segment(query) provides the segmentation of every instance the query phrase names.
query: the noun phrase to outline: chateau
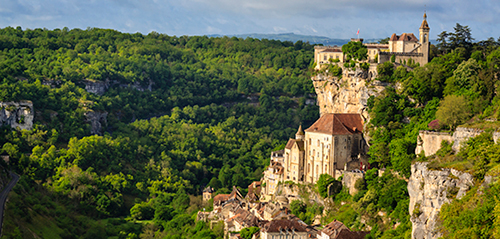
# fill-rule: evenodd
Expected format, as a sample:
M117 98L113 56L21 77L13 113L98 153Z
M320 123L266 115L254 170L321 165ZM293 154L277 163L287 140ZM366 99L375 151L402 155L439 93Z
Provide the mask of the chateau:
M363 61L370 63L369 75L376 75L376 66L385 62L390 61L393 56L395 57L395 62L400 63L412 61L421 65L428 63L430 46L429 37L430 28L427 22L427 16L424 12L423 20L419 29L419 39L412 33L403 33L400 35L392 34L389 40L388 44L373 44L375 43L363 44L367 47L368 53L367 60ZM314 60L316 64L316 69L320 69L322 65L331 63L331 60L337 60L341 63L345 62L345 57L340 46L316 46L315 49ZM363 41L363 39L351 39L351 41Z

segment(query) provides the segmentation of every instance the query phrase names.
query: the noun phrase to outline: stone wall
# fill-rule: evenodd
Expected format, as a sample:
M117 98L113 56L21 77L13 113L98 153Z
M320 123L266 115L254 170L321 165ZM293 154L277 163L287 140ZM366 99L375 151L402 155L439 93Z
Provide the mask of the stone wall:
M437 230L438 220L438 215L442 205L450 202L454 199L461 199L473 184L473 177L469 174L452 169L430 170L427 166L428 163L416 163L411 166L411 176L408 183L408 192L410 197L409 212L411 216L412 228L412 239L430 239L439 238L442 234Z
M34 112L33 103L30 101L21 101L19 102L0 102L0 125L8 125L14 128L18 128L18 127L22 130L31 130L33 126Z
M417 141L417 146L415 150L415 154L418 155L423 151L426 157L434 154L440 149L442 140L447 141L450 143L453 141L452 136L450 133L441 132L425 131L421 130L420 132L419 130L419 135Z
M484 132L484 130L473 128L457 127L453 134L442 132L424 131L420 131L417 141L417 146L415 150L415 154L419 154L423 151L427 157L434 154L440 149L441 145L441 141L446 140L444 141L453 142L452 148L455 152L459 152L462 144L471 138L475 137L479 135ZM500 132L493 132L493 138L495 144L500 136Z

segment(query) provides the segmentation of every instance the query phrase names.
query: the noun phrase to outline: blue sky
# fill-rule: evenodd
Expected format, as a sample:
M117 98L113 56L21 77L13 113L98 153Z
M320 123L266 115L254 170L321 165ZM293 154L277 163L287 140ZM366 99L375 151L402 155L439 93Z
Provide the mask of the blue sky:
M494 0L377 0L235 0L93 0L0 0L0 27L20 26L24 29L45 28L50 29L67 27L84 29L88 27L109 28L131 33L140 32L146 34L153 31L170 35L200 35L223 34L268 33L291 33L324 36L335 38L347 38L356 37L356 30L360 28L360 38L383 38L395 33L399 34L404 32L417 33L425 9L427 12L429 25L431 29L431 38L435 39L438 34L445 30L451 32L456 23L469 26L475 39L482 40L491 36L497 39L500 35L500 2Z

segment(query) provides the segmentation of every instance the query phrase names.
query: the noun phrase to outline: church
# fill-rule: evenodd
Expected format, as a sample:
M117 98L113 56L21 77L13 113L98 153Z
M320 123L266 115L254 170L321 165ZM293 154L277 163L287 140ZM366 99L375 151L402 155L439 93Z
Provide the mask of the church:
M283 174L283 181L292 181L298 183L316 183L320 174L328 174L336 177L336 171L354 168L358 168L360 156L365 154L367 147L362 133L363 127L363 120L359 114L350 114L330 113L324 114L310 127L303 132L301 125L294 138L289 139L285 147L282 160Z

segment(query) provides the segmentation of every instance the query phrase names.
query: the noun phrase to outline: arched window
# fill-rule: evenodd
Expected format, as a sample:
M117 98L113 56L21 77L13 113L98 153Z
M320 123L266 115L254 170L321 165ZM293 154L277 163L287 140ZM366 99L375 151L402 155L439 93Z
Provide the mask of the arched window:
M317 143L318 148L320 145L320 140L318 138Z

